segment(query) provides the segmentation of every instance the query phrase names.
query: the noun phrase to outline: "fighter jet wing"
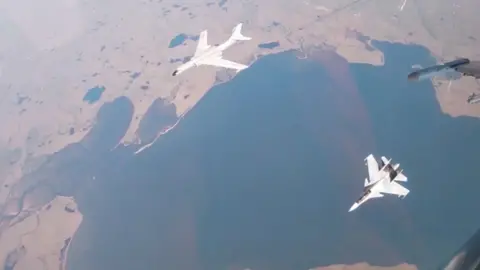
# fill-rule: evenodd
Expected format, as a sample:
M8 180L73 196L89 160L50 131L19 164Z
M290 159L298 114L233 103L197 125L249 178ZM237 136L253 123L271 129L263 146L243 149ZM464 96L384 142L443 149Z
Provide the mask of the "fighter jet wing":
M206 50L210 47L207 42L207 38L208 34L207 30L205 30L200 33L200 34L196 50L194 56L198 56L205 52L205 50Z
M393 180L395 181L406 182L407 182L408 179L407 178L403 173L399 172Z
M244 69L248 67L249 66L245 65L231 61L220 58L215 58L208 58L204 59L200 62L201 64L214 66L228 68L237 70L237 72Z
M369 178L370 182L371 182L375 180L379 171L379 167L377 162L373 155L371 154L365 158L368 169Z
M401 196L406 196L409 192L409 190L394 181L386 183L385 184L379 191L379 192L391 194Z

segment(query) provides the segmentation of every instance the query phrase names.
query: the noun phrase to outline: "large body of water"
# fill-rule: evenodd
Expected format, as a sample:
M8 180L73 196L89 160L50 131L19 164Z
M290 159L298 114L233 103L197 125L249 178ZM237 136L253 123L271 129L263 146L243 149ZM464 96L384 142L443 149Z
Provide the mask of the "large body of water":
M241 269L246 268L276 270L308 269L315 266L365 261L379 265L391 265L405 261L429 268L442 262L480 226L478 189L480 173L476 166L480 149L477 138L480 133L480 120L466 117L452 118L441 113L430 83L409 83L406 77L413 64L427 65L433 61L426 50L418 47L376 42L375 46L385 53L385 67L349 63L332 52L318 52L306 60L299 60L290 52L264 57L229 82L214 87L190 114L172 131L163 136L150 148L136 156L131 155L135 149L120 147L109 153L131 121L132 106L127 98L121 98L101 109L97 126L83 142L69 148L68 158L57 153L58 160L62 160L62 180L71 183L57 193L74 194L85 218L72 244L68 257L70 270L148 269L205 270ZM370 152L390 157L401 164L410 181L405 185L412 191L403 201L389 196L368 202L352 213L346 212L360 194L367 171L363 160Z

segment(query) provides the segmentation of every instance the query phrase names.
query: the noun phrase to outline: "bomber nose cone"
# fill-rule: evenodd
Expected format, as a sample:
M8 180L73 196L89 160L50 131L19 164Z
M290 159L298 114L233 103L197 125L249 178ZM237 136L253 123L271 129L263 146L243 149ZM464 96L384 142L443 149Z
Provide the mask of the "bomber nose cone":
M354 203L351 208L350 208L348 212L354 211L357 207L358 209L359 204L358 203Z

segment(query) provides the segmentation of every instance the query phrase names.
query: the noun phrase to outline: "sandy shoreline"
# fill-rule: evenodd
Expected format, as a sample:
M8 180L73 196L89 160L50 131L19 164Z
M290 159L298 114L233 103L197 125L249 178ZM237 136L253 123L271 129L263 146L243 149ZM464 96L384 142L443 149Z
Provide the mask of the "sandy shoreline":
M71 237L69 242L64 252L64 257L62 262L61 263L61 269L59 270L67 270L68 260L68 255L70 247L72 244L78 231L78 228L77 228ZM81 222L79 225L80 228L81 224Z

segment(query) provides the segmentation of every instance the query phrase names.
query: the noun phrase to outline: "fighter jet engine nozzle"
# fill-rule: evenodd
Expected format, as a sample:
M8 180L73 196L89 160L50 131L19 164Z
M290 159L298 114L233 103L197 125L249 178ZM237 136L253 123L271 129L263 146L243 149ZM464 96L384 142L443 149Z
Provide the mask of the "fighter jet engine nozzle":
M172 74L172 76L176 76L178 74L178 70L175 70Z

